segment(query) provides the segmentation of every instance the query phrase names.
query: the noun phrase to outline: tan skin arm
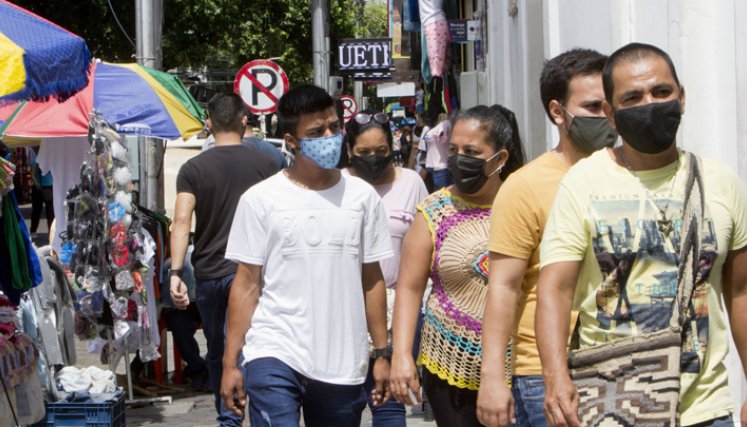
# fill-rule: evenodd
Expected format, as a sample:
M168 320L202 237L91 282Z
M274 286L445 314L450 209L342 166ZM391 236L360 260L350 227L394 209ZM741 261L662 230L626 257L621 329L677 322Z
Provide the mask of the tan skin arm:
M413 141L412 145L409 158L408 159L406 167L414 170L419 150L416 144Z
M171 230L170 246L172 269L182 269L189 244L189 235L191 226L192 218L196 204L196 199L194 195L190 193L182 192L177 194L175 206L174 218ZM189 303L189 298L187 292L187 288L183 281L178 277L174 276L169 278L170 282L170 295L176 307L182 310L186 309Z
M261 291L261 266L239 263L236 274L232 283L228 301L228 313L225 348L223 360L223 374L221 384L221 396L227 408L235 414L243 416L247 401L244 384L244 378L238 366L239 354L244 344L245 336L251 325L251 319L257 306Z
M393 318L393 353L390 380L393 395L400 402L409 405L415 404L409 396L408 390L413 390L418 402L422 402L419 379L412 353L413 343L417 325L417 320L430 271L430 266L433 249L432 239L424 216L420 213L416 217L404 240L402 251Z
M730 251L724 264L722 280L724 299L731 327L732 334L741 362L743 371L747 376L747 330L742 326L747 324L747 247L738 250ZM741 406L741 427L747 427L747 401Z
M364 300L368 330L372 340L374 348L379 349L386 348L388 344L386 311L386 285L378 262L363 264L362 273L362 279L364 295ZM389 360L381 357L374 360L373 375L376 384L371 396L375 407L383 404L389 399L390 395L388 384L390 369Z
M528 264L528 260L508 256L493 252L489 252L489 273L487 297L483 320L482 339L482 365L477 404L477 418L485 427L508 426L515 422L515 406L511 391L507 387L504 369L508 342L514 326L521 294L521 287Z
M571 380L567 365L567 346L573 298L582 262L572 261L552 264L542 268L537 288L537 307L535 321L535 331L546 389L544 408L545 417L549 426L579 426L578 415L579 397L576 389Z

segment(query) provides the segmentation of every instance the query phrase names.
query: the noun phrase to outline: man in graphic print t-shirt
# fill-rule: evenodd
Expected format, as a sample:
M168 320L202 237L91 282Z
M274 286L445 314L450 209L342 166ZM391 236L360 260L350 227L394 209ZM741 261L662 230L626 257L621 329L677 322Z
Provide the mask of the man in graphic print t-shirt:
M610 55L602 75L606 100L602 108L623 139L622 146L597 152L573 167L562 181L547 224L541 246L541 270L539 282L536 333L546 385L545 412L549 425L579 425L577 412L579 397L567 369L566 348L571 308L579 311L579 348L587 348L610 341L662 329L669 319L678 279L677 255L681 244L683 206L688 168L685 153L676 149L675 138L686 97L669 55L654 46L632 43ZM747 197L737 176L722 164L708 159L700 159L705 207L701 237L701 250L694 290L684 327L679 413L681 426L733 426L733 410L724 363L728 350L728 330L721 302L722 295L727 306L734 339L742 358L747 357L747 333L735 325L747 325ZM742 406L742 420L747 419L747 406ZM635 399L649 398L643 390Z

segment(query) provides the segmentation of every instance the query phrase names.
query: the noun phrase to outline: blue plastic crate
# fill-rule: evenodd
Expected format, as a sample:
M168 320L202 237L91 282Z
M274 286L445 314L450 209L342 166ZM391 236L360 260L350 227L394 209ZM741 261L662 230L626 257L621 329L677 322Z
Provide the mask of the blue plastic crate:
M54 403L46 402L46 419L35 424L31 427L51 427L55 426L60 427L123 427L126 425L125 418L125 395L120 389L117 399L100 403L58 402Z

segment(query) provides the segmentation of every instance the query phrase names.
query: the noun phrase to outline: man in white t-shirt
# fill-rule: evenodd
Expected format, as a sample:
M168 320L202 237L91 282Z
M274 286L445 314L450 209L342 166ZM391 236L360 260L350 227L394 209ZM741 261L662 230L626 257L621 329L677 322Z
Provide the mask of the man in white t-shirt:
M290 90L279 101L278 112L286 144L296 156L293 165L252 188L243 195L236 209L225 257L239 263L229 299L228 325L221 392L229 409L241 414L249 396L249 417L252 426L297 426L303 408L305 426L358 426L367 400L363 388L369 357L367 333L371 335L375 349L372 354L376 384L372 398L380 405L388 398L387 384L391 349L387 344L385 283L378 262L393 255L385 213L381 200L372 187L359 178L344 176L336 169L342 147L341 130L333 99L321 88L305 85ZM236 365L242 349L246 368L246 379Z

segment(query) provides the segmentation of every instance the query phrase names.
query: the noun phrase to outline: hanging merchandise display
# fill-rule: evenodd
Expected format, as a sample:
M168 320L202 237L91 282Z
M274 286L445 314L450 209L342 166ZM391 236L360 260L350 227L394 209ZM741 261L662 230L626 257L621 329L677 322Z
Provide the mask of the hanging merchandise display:
M0 295L0 386L0 425L22 425L33 424L44 417L44 399L40 377L36 373L39 350L30 336L22 332L21 321L17 315L18 309L5 297Z
M159 358L157 333L154 329L156 313L151 270L155 251L153 239L143 229L133 201L132 176L128 149L123 145L121 138L101 116L94 114L89 127L90 150L80 172L80 184L70 189L66 201L67 228L63 233L63 244L60 259L71 270L78 297L76 308L76 333L83 338L103 337L110 338L109 353L109 365L114 367L125 352L138 352L141 361L148 362Z
M444 72L449 41L449 36L448 25L442 5L442 0L419 0L419 9L422 26L425 35L427 56L430 68L430 74L435 77L442 77Z

